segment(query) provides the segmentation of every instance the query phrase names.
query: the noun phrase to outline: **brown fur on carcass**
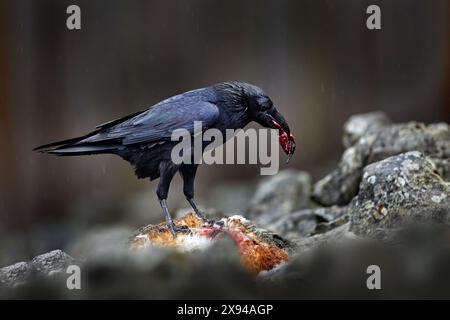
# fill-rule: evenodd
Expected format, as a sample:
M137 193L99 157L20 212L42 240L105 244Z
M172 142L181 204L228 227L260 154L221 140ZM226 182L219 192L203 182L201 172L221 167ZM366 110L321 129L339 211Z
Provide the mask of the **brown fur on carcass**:
M265 270L269 270L280 264L288 261L289 257L288 252L278 244L262 236L260 231L246 220L234 216L222 219L223 226L217 225L209 226L204 224L202 220L190 212L180 219L175 220L176 226L185 225L191 229L192 234L205 237L213 241L221 236L213 237L214 231L219 230L230 235L235 241L241 257L242 265L251 272L258 273ZM192 235L179 232L175 239L166 227L164 222L157 225L150 225L140 230L137 235L133 238L130 247L131 250L136 251L152 245L156 246L181 247Z

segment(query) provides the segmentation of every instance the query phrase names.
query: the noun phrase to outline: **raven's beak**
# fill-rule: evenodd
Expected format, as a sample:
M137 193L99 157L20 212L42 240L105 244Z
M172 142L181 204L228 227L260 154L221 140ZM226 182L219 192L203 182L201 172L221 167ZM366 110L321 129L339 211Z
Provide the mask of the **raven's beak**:
M296 149L296 145L294 136L291 132L288 124L284 117L275 109L271 115L265 114L259 122L262 126L279 129L279 141L281 146L284 151L288 156L287 159L287 163L289 162Z

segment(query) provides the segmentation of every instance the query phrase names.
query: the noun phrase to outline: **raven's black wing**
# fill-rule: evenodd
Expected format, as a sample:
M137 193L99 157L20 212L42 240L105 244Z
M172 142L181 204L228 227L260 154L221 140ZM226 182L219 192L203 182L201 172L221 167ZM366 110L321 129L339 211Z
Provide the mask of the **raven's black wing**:
M55 143L50 145L57 147L50 150L43 150L47 152L62 155L70 155L100 153L110 151L125 146L144 144L167 141L171 139L172 132L177 129L183 129L188 130L190 134L194 134L194 121L201 121L203 130L211 127L215 124L219 117L219 109L210 98L199 91L196 95L195 93L182 94L165 100L151 107L147 110L136 114L130 118L129 116L100 125L97 130L83 137L67 140L69 143Z
M144 144L170 140L173 131L177 129L183 129L188 130L192 135L194 132L194 121L201 121L203 130L209 128L217 121L219 115L219 111L216 105L210 102L200 100L193 98L175 101L163 102L136 116L114 126L101 131L96 134L81 141L79 143L118 141L123 145Z

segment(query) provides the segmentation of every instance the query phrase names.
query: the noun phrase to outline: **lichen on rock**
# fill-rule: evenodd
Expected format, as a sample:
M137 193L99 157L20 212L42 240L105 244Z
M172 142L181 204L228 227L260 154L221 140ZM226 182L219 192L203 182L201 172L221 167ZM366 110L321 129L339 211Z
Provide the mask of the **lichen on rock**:
M450 220L450 184L442 179L437 172L433 162L418 151L413 151L388 158L365 167L363 171L363 177L360 184L358 195L354 198L349 207L351 219L351 226L350 230L359 235L383 235L387 230L397 228L406 224L421 221L432 221L449 224Z
M371 163L382 160L388 157L410 151L418 151L433 158L445 160L450 158L450 128L448 124L442 123L426 125L419 122L412 122L401 124L393 124L389 125L384 116L375 116L371 113L366 115L358 115L345 126L346 136L351 138L344 139L346 146L349 146L344 153L337 168L314 185L313 190L313 199L324 206L348 204L357 193L363 168ZM373 125L368 125L373 118L378 119ZM447 173L448 167L443 163L441 167ZM365 128L366 132L362 134L360 128ZM355 122L363 124L354 125Z

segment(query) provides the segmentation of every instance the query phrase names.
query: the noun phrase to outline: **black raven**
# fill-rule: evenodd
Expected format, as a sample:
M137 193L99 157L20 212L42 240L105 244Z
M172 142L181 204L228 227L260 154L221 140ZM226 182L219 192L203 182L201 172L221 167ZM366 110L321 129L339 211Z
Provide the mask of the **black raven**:
M97 126L95 130L83 136L67 140L47 144L33 149L41 152L63 156L85 155L109 153L118 155L132 164L138 178L148 178L152 180L160 178L156 193L161 204L168 227L175 237L177 231L186 231L186 229L176 226L173 222L168 210L167 201L169 186L175 174L180 171L184 183L183 192L196 214L206 220L194 201L194 181L198 164L175 164L171 159L171 151L177 142L171 140L172 132L177 129L185 129L194 134L194 121L202 121L202 130L213 128L220 130L224 135L226 129L239 129L254 121L265 127L279 129L279 138L282 148L288 155L288 162L295 149L295 140L285 119L277 110L270 99L263 90L253 85L242 82L225 82L180 94L162 101L142 111Z

